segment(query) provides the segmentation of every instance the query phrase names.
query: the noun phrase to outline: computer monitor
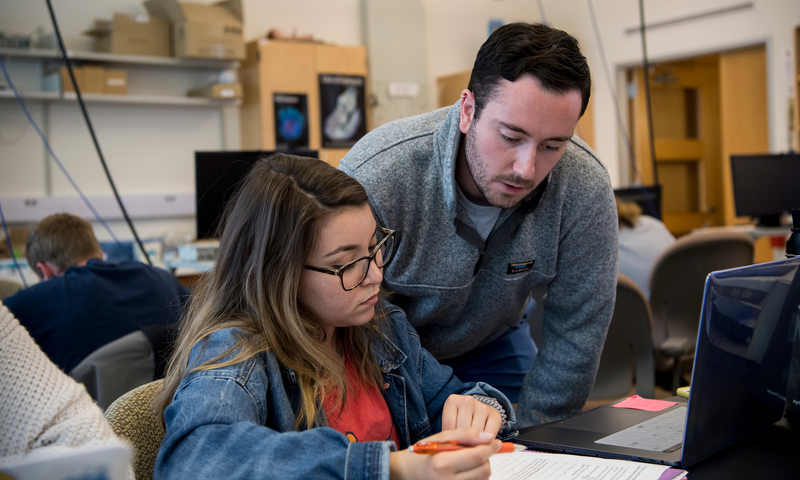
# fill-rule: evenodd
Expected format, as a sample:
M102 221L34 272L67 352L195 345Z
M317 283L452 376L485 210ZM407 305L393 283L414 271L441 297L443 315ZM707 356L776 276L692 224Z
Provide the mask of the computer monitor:
M770 226L779 226L781 214L795 208L800 208L800 154L793 153L776 155L734 155L730 156L734 203L737 216L753 216L759 225Z
M650 186L637 186L615 189L614 193L617 198L623 201L636 203L641 208L642 213L653 217L657 219L661 220L661 185L652 185Z
M197 151L195 155L195 183L197 231L197 239L204 239L216 238L218 224L224 210L226 202L235 191L239 183L258 160L276 151ZM287 152L310 157L318 158L318 151L307 151Z

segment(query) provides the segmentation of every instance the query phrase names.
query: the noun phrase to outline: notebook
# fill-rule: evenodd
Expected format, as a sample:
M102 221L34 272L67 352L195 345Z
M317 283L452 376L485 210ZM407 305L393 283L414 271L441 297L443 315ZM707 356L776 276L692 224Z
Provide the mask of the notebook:
M676 405L654 412L613 407L613 402L563 421L522 429L514 441L535 450L585 455L657 463L686 468L780 420L785 410L789 373L799 320L800 298L800 257L711 273L707 278L697 341L689 401L680 399ZM645 427L655 430L643 433Z

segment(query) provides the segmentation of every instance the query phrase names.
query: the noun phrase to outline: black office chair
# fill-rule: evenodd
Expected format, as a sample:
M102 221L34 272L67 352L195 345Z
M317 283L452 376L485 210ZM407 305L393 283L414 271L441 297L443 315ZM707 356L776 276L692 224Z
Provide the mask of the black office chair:
M13 281L0 279L0 300L4 299L13 295L18 291L23 288L23 285L19 283Z
M646 398L654 398L654 352L651 333L653 321L649 303L644 294L632 280L623 274L619 274L616 291L616 303L601 357L599 367L593 388L589 396L589 400L604 399L616 399L628 395L635 384L638 396Z
M664 251L656 262L650 278L650 304L654 319L653 340L657 353L656 371L672 372L671 388L673 392L681 385L684 373L693 361L695 347L707 275L713 271L723 270L753 264L754 242L747 234L733 231L705 231L701 230L682 237Z
M73 379L84 384L89 394L103 411L118 398L133 389L163 377L166 365L170 342L175 338L176 333L175 328L162 325L147 325L99 348L85 358L68 373Z

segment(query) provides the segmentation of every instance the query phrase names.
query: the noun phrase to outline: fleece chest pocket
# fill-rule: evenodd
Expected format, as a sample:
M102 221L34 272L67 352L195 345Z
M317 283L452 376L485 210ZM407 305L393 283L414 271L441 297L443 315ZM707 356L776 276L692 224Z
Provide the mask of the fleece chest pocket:
M506 270L506 275L516 275L521 274L530 270L535 266L535 260L528 260L528 261L508 263Z

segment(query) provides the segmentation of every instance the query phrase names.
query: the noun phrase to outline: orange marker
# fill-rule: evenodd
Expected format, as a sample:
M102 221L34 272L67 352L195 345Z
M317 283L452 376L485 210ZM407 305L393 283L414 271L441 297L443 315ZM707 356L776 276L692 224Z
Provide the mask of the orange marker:
M470 447L460 445L454 440L450 441L421 442L409 447L409 451L420 454L433 454L443 452L455 451ZM514 443L509 442L503 442L500 449L497 453L511 453L515 451Z

